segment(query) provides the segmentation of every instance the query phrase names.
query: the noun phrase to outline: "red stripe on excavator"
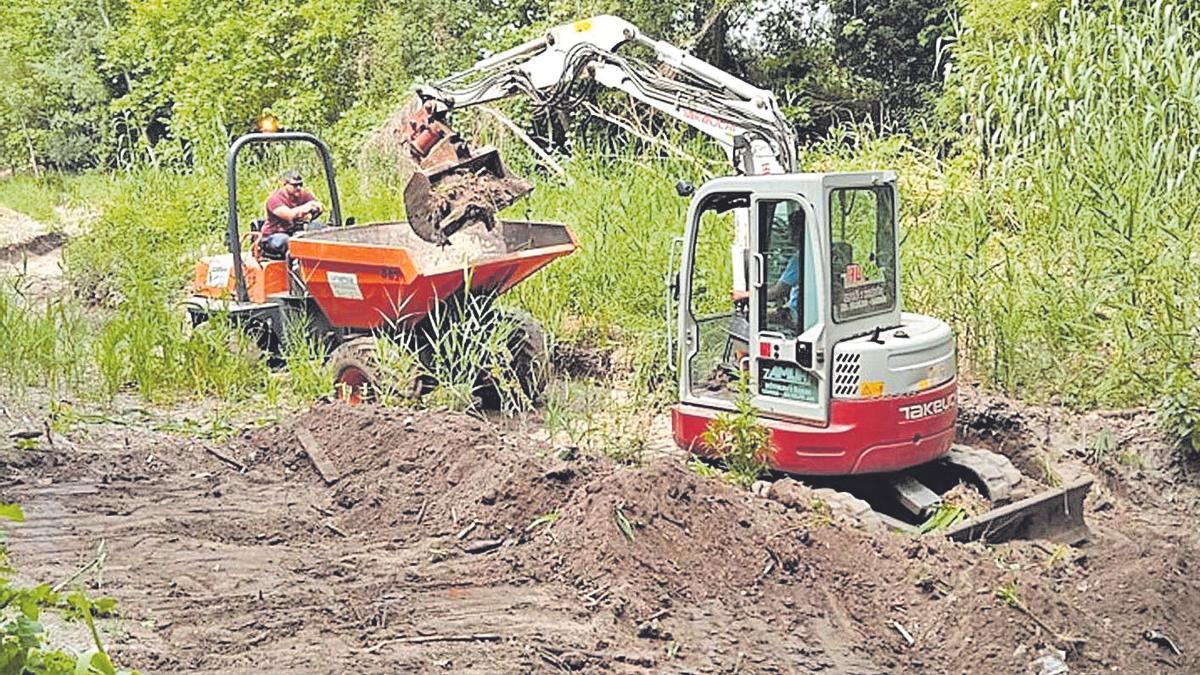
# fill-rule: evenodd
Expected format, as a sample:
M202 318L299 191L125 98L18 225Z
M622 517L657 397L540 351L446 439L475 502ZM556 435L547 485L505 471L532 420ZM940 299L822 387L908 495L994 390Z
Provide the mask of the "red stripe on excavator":
M953 379L945 384L913 395L861 400L833 400L830 406L830 423L825 427L761 417L759 422L770 430L774 449L771 465L775 470L802 475L849 475L898 471L929 462L947 454L954 439L954 427L957 411L957 384ZM706 450L700 440L709 422L721 410L689 404L677 404L672 409L672 426L676 445L704 454Z

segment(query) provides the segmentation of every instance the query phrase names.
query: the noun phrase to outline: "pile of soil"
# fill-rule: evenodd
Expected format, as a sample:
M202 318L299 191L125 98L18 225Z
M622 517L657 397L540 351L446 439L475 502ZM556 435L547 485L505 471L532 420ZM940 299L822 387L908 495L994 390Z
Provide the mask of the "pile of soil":
M405 193L405 206L409 221L417 232L428 240L435 233L443 240L459 230L472 225L481 225L489 230L494 227L496 214L532 190L532 184L506 172L498 175L485 170L476 171L468 167L441 174L429 186L424 179L407 187Z
M998 671L1021 670L1044 649L1059 648L1098 667L1124 662L1110 639L1090 640L1075 633L1089 620L1075 614L1075 602L1094 602L1088 592L1089 554L1024 542L993 548L957 545L934 538L915 540L887 534L871 535L839 528L811 499L790 499L789 507L696 475L673 457L636 470L596 458L560 459L511 435L491 433L480 420L434 413L416 413L397 420L391 413L335 407L315 411L296 424L308 425L342 478L330 489L328 506L341 530L357 533L399 530L408 544L431 536L453 542L448 557L468 557L467 551L493 546L487 579L517 583L553 583L572 587L583 603L641 646L656 641L701 649L699 662L726 667L865 669L929 668L950 671L978 663ZM308 457L297 448L280 465L301 472ZM1163 620L1183 610L1166 593ZM1009 606L999 596L1006 588L1028 612ZM926 648L910 648L894 621ZM1143 631L1130 627L1126 642L1136 644ZM299 448L275 438L266 445ZM1112 626L1111 617L1090 627ZM981 654L972 643L989 645Z
M367 244L403 248L421 271L427 272L467 267L473 264L508 253L510 248L501 228L487 230L483 224L475 224L459 232L445 245L430 243L420 238L406 222L383 223L336 229L330 228L304 235L309 240Z
M102 537L110 551L102 591L117 598L127 619L113 649L124 661L143 668L213 670L259 667L371 672L420 671L528 672L532 670L741 672L1028 672L1038 657L1062 658L1075 671L1154 672L1200 668L1193 646L1200 638L1196 529L1159 526L1156 514L1122 500L1089 512L1095 540L1079 550L1025 541L992 547L842 528L800 485L783 504L686 470L679 457L661 457L641 468L555 450L512 425L441 412L409 412L324 404L284 423L247 434L222 447L128 439L110 452L63 453L68 459L7 487L5 497L25 503L31 520L10 537L15 560L25 569L53 579L68 576L82 561L64 559L63 551L93 552ZM1182 655L1145 635L1168 635Z

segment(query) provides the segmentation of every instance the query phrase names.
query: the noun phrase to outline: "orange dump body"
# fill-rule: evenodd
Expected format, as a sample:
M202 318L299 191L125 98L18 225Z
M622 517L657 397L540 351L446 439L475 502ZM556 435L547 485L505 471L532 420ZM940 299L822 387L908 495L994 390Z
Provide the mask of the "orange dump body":
M475 227L456 233L445 248L418 238L406 222L384 223L307 232L291 239L288 255L297 261L309 293L335 327L361 329L410 325L423 319L439 302L461 291L469 279L471 292L504 293L555 258L569 254L578 247L573 234L562 224L502 220L491 233Z
M198 295L213 298L230 298L236 296L236 279L232 269L233 255L227 253L202 258L195 266L191 290ZM264 303L270 294L287 292L289 286L286 263L282 261L257 260L250 253L244 253L242 257L249 301L256 303Z

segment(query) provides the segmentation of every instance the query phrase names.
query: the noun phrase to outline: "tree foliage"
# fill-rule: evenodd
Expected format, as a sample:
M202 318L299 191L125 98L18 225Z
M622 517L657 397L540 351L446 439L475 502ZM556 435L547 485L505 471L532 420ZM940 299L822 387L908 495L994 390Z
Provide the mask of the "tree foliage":
M929 69L929 28L920 17L940 15L939 0L903 0L861 13L844 0L790 0L765 4L744 0L688 0L667 11L650 0L463 0L452 3L429 0L302 0L292 3L246 3L229 0L32 0L0 6L0 123L0 166L23 169L192 164L197 156L216 157L231 137L246 131L264 108L271 108L288 126L322 131L344 150L356 147L359 137L402 104L413 81L438 78L538 34L550 25L603 13L623 15L650 35L681 46L728 71L778 92L801 129L821 131L833 120L863 111L863 92L908 104L901 89ZM857 39L850 52L839 45Z
M866 86L858 100L878 115L890 113L901 117L923 106L936 91L941 78L937 68L941 49L953 35L948 4L943 0L892 0L888 2L867 2L863 0L831 0L829 4L833 20L836 62L857 75Z

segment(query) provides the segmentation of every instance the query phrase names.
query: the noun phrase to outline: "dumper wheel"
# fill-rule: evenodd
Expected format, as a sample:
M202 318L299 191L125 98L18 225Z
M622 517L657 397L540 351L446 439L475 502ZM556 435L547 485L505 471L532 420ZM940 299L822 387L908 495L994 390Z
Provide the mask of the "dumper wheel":
M329 361L334 373L335 397L351 405L355 405L376 400L382 392L391 397L415 401L426 389L428 383L417 367L408 368L403 372L394 372L394 368L412 364L388 364L379 354L376 338L370 336L354 337L342 343L330 354Z
M351 405L357 405L373 399L379 380L379 360L375 337L357 337L342 343L330 354L330 362L334 375L335 396L340 400Z
M509 341L509 347L513 358L511 367L523 393L531 402L536 403L544 391L550 375L549 350L545 331L538 321L526 312L509 310L504 313L518 323Z
M513 383L517 386L523 399L520 403L534 404L538 402L546 386L550 369L546 332L533 317L524 311L504 309L499 311L498 320L513 327L507 343L509 357L508 372L503 382L497 382L489 372L482 372L475 392L483 406L494 409L503 407L505 401L515 398L517 392L511 390Z

